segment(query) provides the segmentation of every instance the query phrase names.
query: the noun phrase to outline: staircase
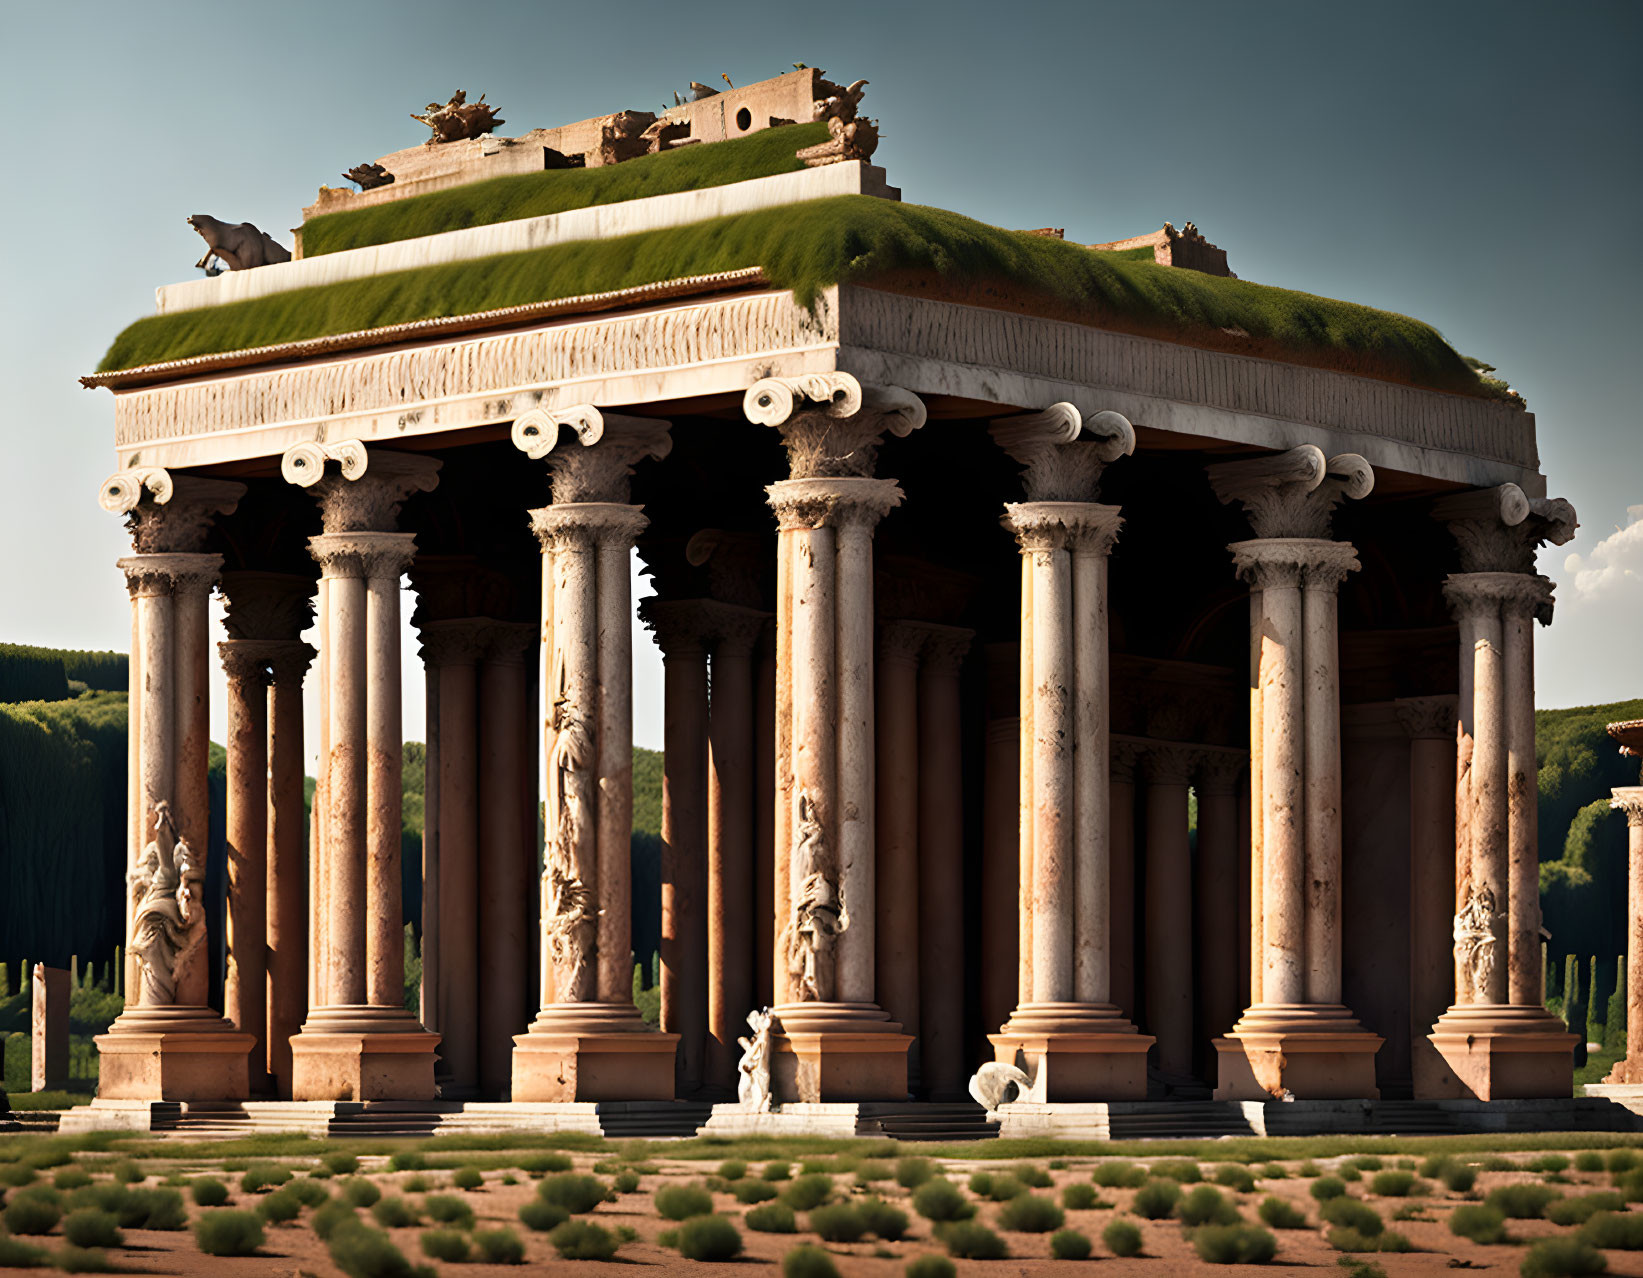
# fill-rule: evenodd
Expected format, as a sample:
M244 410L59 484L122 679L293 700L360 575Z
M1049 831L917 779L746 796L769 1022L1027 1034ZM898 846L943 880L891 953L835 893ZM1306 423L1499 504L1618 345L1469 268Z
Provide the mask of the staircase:
M988 1120L986 1110L974 1102L911 1102L899 1105L864 1105L856 1127L857 1135L912 1141L968 1142L997 1138L997 1124Z
M1255 1134L1240 1105L1232 1102L1196 1101L1181 1100L1129 1105L1112 1105L1108 1117L1108 1138L1112 1140L1211 1139L1226 1137L1247 1137Z

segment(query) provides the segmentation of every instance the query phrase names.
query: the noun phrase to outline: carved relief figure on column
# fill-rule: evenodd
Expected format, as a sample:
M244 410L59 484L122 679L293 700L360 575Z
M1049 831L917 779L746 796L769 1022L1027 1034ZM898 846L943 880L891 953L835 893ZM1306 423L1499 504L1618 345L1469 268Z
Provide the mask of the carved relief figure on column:
M155 805L155 836L144 848L142 863L130 876L133 924L130 949L138 964L142 986L140 1001L157 1005L170 1004L176 997L176 973L204 942L204 916L193 905L204 878L204 867L178 833L168 802L162 800Z
M790 918L782 942L799 1001L832 1001L834 994L833 951L836 938L849 928L849 916L843 894L827 857L822 823L808 794L801 787L795 801L795 843L792 854L793 873L799 882Z
M591 770L594 760L593 742L584 719L570 696L562 654L556 660L546 807L547 844L542 882L543 929L556 970L562 999L567 1002L586 1001L596 996L592 983L597 915L595 895L579 871L579 851L592 829L594 780Z

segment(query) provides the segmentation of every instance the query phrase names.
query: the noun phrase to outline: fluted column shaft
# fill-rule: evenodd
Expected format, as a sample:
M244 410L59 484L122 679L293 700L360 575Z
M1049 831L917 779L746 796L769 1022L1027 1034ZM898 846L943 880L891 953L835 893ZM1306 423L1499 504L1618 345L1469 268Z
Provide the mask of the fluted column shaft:
M1538 772L1536 758L1534 648L1535 609L1542 601L1536 592L1507 601L1502 610L1504 711L1506 742L1506 783L1509 904L1507 921L1509 948L1508 999L1513 1005L1539 1005L1544 1003L1540 934L1541 915L1539 881L1538 814Z
M1631 1084L1643 1077L1643 786L1615 788L1612 792L1611 806L1624 812L1627 824L1628 841L1626 1035L1626 1056L1605 1081Z
M304 677L315 651L305 643L292 639L278 644L281 650L270 660L268 765L267 894L267 999L268 1069L277 1095L283 1099L291 1097L292 1072L290 1040L300 1029L308 1001L308 916L304 801L305 757L302 689Z

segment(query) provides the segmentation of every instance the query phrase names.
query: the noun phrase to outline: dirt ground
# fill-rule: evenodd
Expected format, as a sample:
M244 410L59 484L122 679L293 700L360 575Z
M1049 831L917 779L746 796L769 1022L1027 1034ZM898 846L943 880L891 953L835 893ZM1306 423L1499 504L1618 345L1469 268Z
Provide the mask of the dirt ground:
M1009 1248L1010 1260L956 1262L960 1274L1074 1274L1093 1262L1102 1274L1214 1274L1254 1267L1211 1266L1197 1259L1176 1220L1146 1220L1128 1213L1134 1190L1096 1187L1098 1198L1113 1205L1066 1213L1066 1226L1084 1232L1095 1244L1090 1262L1052 1261L1049 1235L1004 1231L996 1221L1000 1204L978 1199L978 1219L998 1231ZM1371 1205L1418 1249L1411 1253L1365 1255L1390 1275L1434 1274L1456 1269L1516 1275L1529 1241L1576 1231L1544 1220L1508 1221L1513 1245L1480 1246L1451 1234L1446 1224L1450 1209L1507 1182L1545 1182L1547 1173L1483 1170L1470 1194L1452 1194L1432 1180L1424 1193L1402 1200L1369 1193L1370 1171L1348 1191ZM737 1261L715 1264L686 1261L656 1238L674 1225L655 1214L652 1194L665 1185L699 1182L716 1172L716 1161L652 1159L637 1191L601 1205L586 1217L611 1228L630 1226L640 1237L622 1246L613 1263L741 1276L776 1272L783 1254L798 1243L818 1244L799 1212L799 1234L766 1234L747 1229L740 1219L748 1209L727 1192L714 1193L715 1210L741 1227L745 1251ZM308 1223L313 1212L305 1210L296 1222L269 1226L262 1256L222 1259L199 1253L191 1232L125 1231L126 1247L108 1254L126 1272L229 1278L241 1275L343 1276ZM433 1193L459 1194L475 1213L477 1229L510 1226L526 1246L525 1269L551 1268L553 1272L596 1271L601 1262L561 1262L546 1235L530 1232L518 1219L518 1208L537 1194L537 1182L515 1169L516 1185L503 1184L507 1169L485 1170L482 1188L465 1193L450 1186L451 1171L389 1172L384 1157L362 1159L360 1174L420 1205L421 1194L404 1192L406 1182L419 1175ZM1318 1214L1298 1160L1287 1162L1288 1178L1262 1180L1260 1163L1249 1168L1259 1181L1251 1194L1222 1190L1250 1222L1269 1193L1290 1200L1314 1223L1307 1229L1275 1231L1280 1246L1274 1266L1315 1268L1346 1274L1317 1224ZM900 1278L909 1258L943 1248L910 1205L911 1193L888 1180L873 1189L909 1214L911 1236L901 1243L826 1244L842 1276ZM174 1170L190 1176L215 1172L232 1188L232 1207L254 1208L260 1196L240 1191L238 1172L222 1173L220 1164L190 1160L180 1144L176 1163L145 1159L149 1186ZM1114 1258L1101 1243L1102 1228L1122 1214L1142 1230L1145 1255L1129 1259ZM1101 1159L1080 1157L1050 1171L1055 1187L1032 1192L1059 1202L1063 1186L1089 1182L1091 1170ZM431 1264L442 1273L453 1267L427 1260L419 1245L426 1224L388 1232L412 1264ZM1610 1188L1610 1174L1568 1171L1553 1187L1569 1195ZM972 1171L1006 1172L1013 1163L941 1161L943 1169L962 1187ZM1609 1251L1609 1273L1643 1277L1643 1252ZM464 1263L462 1275L519 1273L521 1268ZM851 1172L835 1172L836 1197L861 1193ZM577 1171L590 1171L598 1156L574 1155ZM304 1175L303 1159L276 1160ZM1326 1175L1338 1169L1341 1159L1316 1164ZM56 1248L62 1240L55 1236L27 1240ZM1413 1210L1416 1219L1394 1220L1400 1209ZM96 1172L96 1155L87 1155L83 1165ZM1048 1159L1022 1160L1045 1169ZM753 1163L747 1175L757 1176L763 1163ZM1462 1160L1484 1161L1483 1155L1460 1155ZM1216 1164L1201 1162L1208 1179ZM190 1202L191 1218L202 1212Z

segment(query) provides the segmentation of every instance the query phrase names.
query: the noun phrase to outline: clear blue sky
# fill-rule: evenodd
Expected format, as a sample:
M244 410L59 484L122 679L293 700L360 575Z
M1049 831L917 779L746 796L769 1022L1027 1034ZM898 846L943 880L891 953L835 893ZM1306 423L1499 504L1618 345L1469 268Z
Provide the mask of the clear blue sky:
M3 44L12 109L3 141L8 198L0 203L7 500L0 504L0 639L82 647L127 647L128 606L113 562L127 545L118 523L95 505L96 484L112 467L110 396L77 387L122 325L151 309L153 286L190 277L202 245L182 219L198 211L282 232L342 169L425 137L408 113L461 87L501 105L508 134L628 107L654 110L689 80L753 82L807 61L842 79L869 78L866 109L883 123L879 159L907 197L1013 227L1055 225L1089 243L1195 220L1243 277L1402 311L1436 324L1460 350L1495 363L1535 410L1551 492L1574 500L1584 526L1574 546L1543 555L1542 569L1559 582L1558 624L1540 636L1540 703L1565 706L1642 694L1636 650L1643 627L1643 445L1636 388L1643 284L1643 3L1615 3L992 3L988 4L526 3L27 4L5 0ZM640 719L639 741L660 745L659 713Z

